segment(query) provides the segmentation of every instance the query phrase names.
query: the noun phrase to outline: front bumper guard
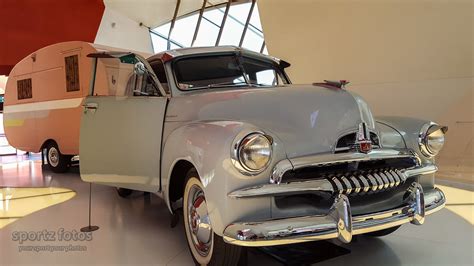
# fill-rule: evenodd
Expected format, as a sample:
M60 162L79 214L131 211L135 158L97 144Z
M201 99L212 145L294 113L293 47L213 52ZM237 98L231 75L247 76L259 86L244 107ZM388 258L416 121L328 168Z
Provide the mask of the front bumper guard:
M377 231L401 225L410 222L417 225L423 224L426 215L433 213L443 208L446 200L443 192L437 188L424 193L420 184L415 182L411 184L404 197L405 206L386 211L364 215L352 216L350 204L348 197L341 194L337 196L327 215L320 215L299 217L278 219L260 222L252 222L234 223L227 226L224 231L223 237L226 242L231 244L243 246L270 246L297 243L311 241L337 238L345 243L349 243L354 235Z

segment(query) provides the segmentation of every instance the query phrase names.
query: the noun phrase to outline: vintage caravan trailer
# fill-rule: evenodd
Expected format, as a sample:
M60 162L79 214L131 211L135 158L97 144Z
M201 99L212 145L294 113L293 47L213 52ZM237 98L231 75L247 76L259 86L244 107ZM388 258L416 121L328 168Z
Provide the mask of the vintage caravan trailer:
M10 73L5 92L4 115L4 121L5 133L10 144L17 149L32 152L43 152L45 161L54 172L62 172L67 170L73 156L79 154L79 143L80 123L83 101L89 90L91 82L91 68L97 73L94 80L96 87L94 95L118 95L123 94L130 77L133 73L134 63L104 58L97 60L89 58L89 54L100 54L101 52L120 51L120 49L112 48L84 42L75 41L55 44L41 49L27 56L16 65Z

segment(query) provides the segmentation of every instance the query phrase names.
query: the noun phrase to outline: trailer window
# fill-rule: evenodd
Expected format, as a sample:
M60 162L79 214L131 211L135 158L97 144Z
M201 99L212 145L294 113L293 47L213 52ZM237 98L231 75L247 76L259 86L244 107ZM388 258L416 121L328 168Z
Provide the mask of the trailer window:
M32 98L32 79L30 78L26 79L18 80L17 83L17 94L18 100Z
M66 82L66 86L67 92L78 91L80 90L79 79L79 78L78 55L71 55L73 56L69 56L65 57L65 62Z

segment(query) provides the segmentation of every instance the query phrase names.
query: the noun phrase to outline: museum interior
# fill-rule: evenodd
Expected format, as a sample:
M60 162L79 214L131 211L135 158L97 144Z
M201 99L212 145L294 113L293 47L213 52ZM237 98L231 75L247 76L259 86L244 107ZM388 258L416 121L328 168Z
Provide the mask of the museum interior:
M474 0L379 0L71 0L1 0L0 11L0 265L474 265Z

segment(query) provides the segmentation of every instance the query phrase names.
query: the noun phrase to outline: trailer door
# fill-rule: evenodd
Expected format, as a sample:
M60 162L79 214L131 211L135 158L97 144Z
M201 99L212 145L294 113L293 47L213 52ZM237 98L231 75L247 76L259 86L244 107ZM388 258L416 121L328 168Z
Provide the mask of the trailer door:
M155 192L160 189L160 164L162 131L167 101L167 97L160 92L153 96L149 95L145 96L149 92L141 91L136 87L122 91L132 92L128 95L95 95L92 87L91 94L84 101L84 110L81 121L80 144L80 167L81 177L84 181L137 190ZM126 86L130 87L130 81L137 77L132 73ZM108 74L108 79L121 80L117 77ZM97 82L96 86L100 86L101 82Z

